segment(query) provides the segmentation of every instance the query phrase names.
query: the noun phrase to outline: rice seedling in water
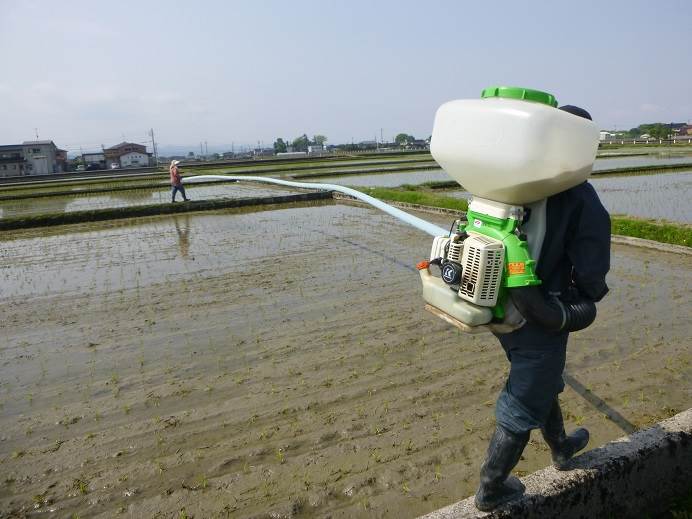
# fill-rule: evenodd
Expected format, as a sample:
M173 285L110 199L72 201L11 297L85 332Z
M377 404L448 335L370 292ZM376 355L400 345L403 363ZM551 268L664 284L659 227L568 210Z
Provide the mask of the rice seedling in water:
M79 492L81 494L87 494L89 490L89 483L87 479L82 476L82 478L77 478L73 480L72 485L72 489Z

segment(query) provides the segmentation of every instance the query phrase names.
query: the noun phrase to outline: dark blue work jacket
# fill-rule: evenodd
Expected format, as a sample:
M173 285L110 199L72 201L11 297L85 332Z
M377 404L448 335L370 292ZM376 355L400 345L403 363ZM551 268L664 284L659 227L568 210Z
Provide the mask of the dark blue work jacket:
M538 263L537 274L542 281L542 288L544 295L555 294L565 294L570 286L576 287L582 295L594 301L600 301L608 291L605 278L610 266L610 218L591 184L586 182L548 198L546 210L546 231Z

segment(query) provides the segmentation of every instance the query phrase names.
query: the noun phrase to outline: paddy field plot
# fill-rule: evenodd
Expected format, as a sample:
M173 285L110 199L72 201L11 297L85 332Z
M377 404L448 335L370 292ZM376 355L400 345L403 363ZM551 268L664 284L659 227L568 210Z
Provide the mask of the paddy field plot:
M250 516L413 517L468 496L476 490L479 469L493 426L493 404L509 367L494 336L466 336L424 311L415 263L427 256L432 239L376 211L356 205L329 203L258 212L226 211L124 220L2 233L0 264L0 517L55 510L59 516L112 517L121 512L133 517L245 517ZM587 426L595 446L690 407L692 370L690 306L692 258L615 245L609 295L600 305L596 324L570 338L567 370L570 380L562 399L569 427ZM549 465L549 452L536 433L516 471L520 474ZM447 217L420 215L445 227L451 223Z

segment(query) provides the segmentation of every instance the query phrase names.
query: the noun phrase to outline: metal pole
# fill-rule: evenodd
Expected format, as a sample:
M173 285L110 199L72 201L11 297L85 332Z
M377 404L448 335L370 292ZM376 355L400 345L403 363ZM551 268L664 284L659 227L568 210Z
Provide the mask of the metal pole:
M156 144L153 127L150 131L152 142L153 153L154 153L155 164L157 167L159 162L158 160L158 156Z

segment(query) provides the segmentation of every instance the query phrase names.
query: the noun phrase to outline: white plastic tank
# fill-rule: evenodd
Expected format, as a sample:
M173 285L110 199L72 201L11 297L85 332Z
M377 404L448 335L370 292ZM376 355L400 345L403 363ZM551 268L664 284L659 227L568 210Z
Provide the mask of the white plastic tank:
M554 96L539 91L513 87L493 87L484 90L481 99L456 100L443 104L436 113L430 149L435 160L450 176L475 196L513 205L527 204L568 189L586 180L591 172L599 141L599 130L592 121L558 109Z

